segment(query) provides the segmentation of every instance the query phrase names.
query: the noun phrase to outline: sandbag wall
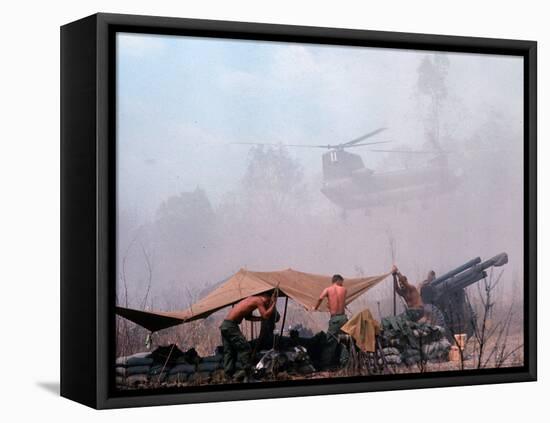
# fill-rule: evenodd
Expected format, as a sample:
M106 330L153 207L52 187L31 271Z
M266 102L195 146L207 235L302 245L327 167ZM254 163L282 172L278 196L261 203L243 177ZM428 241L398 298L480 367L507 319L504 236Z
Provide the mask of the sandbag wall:
M422 322L422 323L411 321L405 316L393 316L382 319L382 330L380 338L383 349L382 350L386 363L396 365L403 363L409 366L414 365L422 361L447 361L451 345L445 335L445 330L443 327Z
M209 382L222 382L224 377L223 366L223 358L221 354L201 358L197 356L195 360L191 360L186 355L182 355L172 360L156 360L155 354L146 352L124 357L119 357L116 361L116 383L119 388L136 388L156 386L171 386L208 383Z
M174 346L163 346L150 353L146 352L118 358L116 362L116 383L119 388L127 389L136 388L166 387L212 383L226 383L223 367L223 347L217 347L214 355L205 357L199 357L193 348L184 353ZM306 349L302 347L293 347L278 351L260 351L257 357L261 357L260 364L254 375L259 378L268 378L273 377L274 373L282 372L305 375L313 373L315 369L312 364ZM241 363L236 362L236 370L242 370Z

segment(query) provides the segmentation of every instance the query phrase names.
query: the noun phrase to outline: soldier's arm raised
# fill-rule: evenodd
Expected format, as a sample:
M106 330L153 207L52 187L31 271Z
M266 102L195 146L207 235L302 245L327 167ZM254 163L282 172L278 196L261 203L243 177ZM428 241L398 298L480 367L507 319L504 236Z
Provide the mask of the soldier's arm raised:
M321 304L323 300L328 294L328 288L324 289L316 303L315 308L314 306L313 310L317 310Z
M402 288L398 282L398 277L401 276L400 273L397 272L392 274L394 283L394 288L397 293L401 296L403 296L405 292L405 289Z
M411 286L408 281L408 280L405 276L400 273L398 273L399 282L401 286L406 289L411 288Z
M258 306L258 310L260 314L262 319L267 320L271 315L272 314L276 304L276 301L272 301L270 305L266 310L266 308L263 302L259 302Z

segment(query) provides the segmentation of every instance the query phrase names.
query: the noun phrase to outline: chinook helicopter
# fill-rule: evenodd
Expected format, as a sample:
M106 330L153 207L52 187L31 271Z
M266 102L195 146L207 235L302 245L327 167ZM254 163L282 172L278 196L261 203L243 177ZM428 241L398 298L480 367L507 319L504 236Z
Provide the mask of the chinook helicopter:
M347 151L347 149L388 143L392 141L381 141L363 142L368 138L378 134L388 128L380 128L347 142L331 145L270 144L266 143L234 143L249 145L271 145L289 147L324 149L328 150L322 157L323 181L321 191L330 201L340 207L344 213L348 210L359 209L364 209L367 214L371 208L392 205L402 205L407 202L417 199L426 199L452 190L459 184L459 176L448 169L447 153L438 148L432 151L415 150L417 151L397 150L371 149L367 151L377 153L422 154L431 155L431 159L427 160L424 166L384 172L377 172L364 166L363 158L358 154Z

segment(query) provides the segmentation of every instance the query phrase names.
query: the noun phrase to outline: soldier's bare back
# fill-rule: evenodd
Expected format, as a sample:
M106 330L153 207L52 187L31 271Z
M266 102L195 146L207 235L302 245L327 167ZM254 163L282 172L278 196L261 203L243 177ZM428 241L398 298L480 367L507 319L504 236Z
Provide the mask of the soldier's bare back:
M345 301L347 292L346 288L342 286L337 284L333 284L322 292L320 299L321 300L327 296L328 307L331 315L344 314L345 308Z
M258 309L262 318L266 319L270 316L273 309L274 303L270 305L268 304L271 302L269 297L258 295L260 296L253 296L243 299L232 308L226 317L226 320L230 320L239 323L246 317L252 314L254 310Z

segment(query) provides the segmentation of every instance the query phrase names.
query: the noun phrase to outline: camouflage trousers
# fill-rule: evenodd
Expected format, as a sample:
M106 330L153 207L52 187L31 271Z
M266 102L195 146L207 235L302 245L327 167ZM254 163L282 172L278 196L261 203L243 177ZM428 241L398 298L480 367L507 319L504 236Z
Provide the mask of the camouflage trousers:
M242 369L249 373L251 364L251 349L249 344L241 332L237 323L230 320L224 320L220 327L221 334L223 345L223 362L225 374L228 376L233 376L237 367L238 363Z
M348 320L345 314L340 314L338 315L332 315L328 323L327 338L327 344L325 353L323 354L326 361L343 367L349 361L349 353L345 345L339 343L338 336L341 332L340 329Z

